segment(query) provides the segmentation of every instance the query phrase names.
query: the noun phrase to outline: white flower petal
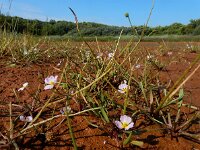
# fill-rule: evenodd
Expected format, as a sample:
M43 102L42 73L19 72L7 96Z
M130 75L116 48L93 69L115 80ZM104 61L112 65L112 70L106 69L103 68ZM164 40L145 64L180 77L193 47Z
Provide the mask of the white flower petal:
M45 84L49 84L50 80L50 77L46 77L48 78L45 78Z
M58 76L53 77L55 76L52 76L45 78L45 82L46 84L50 84L52 82L56 83L57 81Z
M120 84L118 88L121 89L125 88L125 85L124 84Z
M60 112L63 116L65 112L64 111L64 106L61 110L60 108Z
M142 66L139 64L138 64L134 66L136 67L134 68L138 69Z
M72 112L71 107L67 106L68 107L64 107L60 109L61 114L63 114L64 116L66 110L69 114L70 113Z
M127 84L127 82L128 81L124 80L124 84Z
M49 81L53 81L54 80L54 76L50 76L49 79Z
M72 107L67 106L66 109L69 114L72 110L71 109L71 108Z
M125 126L125 130L130 130L128 129L133 128L134 124L132 121L126 128Z
M127 89L128 85L126 84L120 84L119 87L120 90Z
M58 75L56 75L54 79L54 83L58 82L57 81Z
M128 125L129 124L133 121L132 120L129 116L125 115L124 115L120 117L120 120L123 124L125 121Z
M122 90L118 90L118 92L122 93L122 94L126 92Z
M33 120L32 116L27 116L26 119L27 122L31 122Z
M23 86L25 89L28 85L28 82L27 82L23 84Z
M122 115L121 117L120 115L120 120L123 124L123 122L128 122L126 121L127 117L126 115Z
M108 56L110 58L111 58L115 55L113 53L109 53Z
M21 115L20 117L19 117L21 121L25 121L25 117Z
M119 91L121 93L125 93L129 87L126 83L126 80L124 80L124 83L119 85L118 89L119 88L118 92Z
M57 81L58 76L53 77L55 76L51 76L46 78L45 77L45 82L46 86L44 88L45 90L50 89L51 89L55 86L54 85Z
M44 90L52 89L54 86L55 85L46 85L44 88Z
M103 53L98 53L96 58L99 59L103 56Z
M124 128L122 127L122 123L120 121L116 121L114 122L116 126L120 129Z
M18 89L18 91L22 91L28 86L28 82L24 83L22 87Z
M22 87L17 90L19 91L23 91L24 89L24 87Z
M19 117L21 121L30 122L33 120L32 116L27 116L27 117L22 115Z
M169 56L173 54L172 52L169 52L167 53Z

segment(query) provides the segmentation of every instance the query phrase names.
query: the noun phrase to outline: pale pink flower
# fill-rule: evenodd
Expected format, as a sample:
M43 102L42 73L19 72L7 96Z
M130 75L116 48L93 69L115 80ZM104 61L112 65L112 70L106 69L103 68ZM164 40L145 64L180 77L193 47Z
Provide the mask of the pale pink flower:
M58 76L52 76L45 78L45 83L46 85L45 84L44 90L52 89L57 82L57 80Z
M116 121L114 122L116 126L120 129L130 130L128 129L133 128L134 124L132 121L132 117L131 119L130 117L126 115L122 115L120 118L120 121Z
M170 50L167 54L169 55L167 56L171 56L173 54Z
M72 111L70 106L66 106L68 107L64 107L60 109L60 113L64 115L67 110L67 113L71 113Z
M108 56L109 60L110 59L114 56L114 53L109 53Z
M31 122L33 120L32 116L24 116L22 115L19 117L21 121L27 122Z
M151 60L154 56L152 55L147 55L147 60Z
M103 53L98 53L96 58L99 59L101 59L103 55Z
M127 82L128 81L124 80L124 83L120 84L118 88L120 89L118 91L121 93L126 93L129 87L127 84Z
M137 69L138 69L142 66L140 64L136 64L135 67Z

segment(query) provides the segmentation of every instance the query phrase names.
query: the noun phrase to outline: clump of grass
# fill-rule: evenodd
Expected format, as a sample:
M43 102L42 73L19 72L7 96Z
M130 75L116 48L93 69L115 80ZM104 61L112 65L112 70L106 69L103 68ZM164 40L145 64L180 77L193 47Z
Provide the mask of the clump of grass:
M200 47L199 45L193 44L190 42L186 44L186 50L192 53L199 53Z

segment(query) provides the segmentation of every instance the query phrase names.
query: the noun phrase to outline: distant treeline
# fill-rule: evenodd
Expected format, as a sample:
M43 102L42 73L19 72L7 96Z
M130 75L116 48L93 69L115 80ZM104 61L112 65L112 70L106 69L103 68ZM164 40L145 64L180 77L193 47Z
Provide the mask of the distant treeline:
M9 32L23 33L27 33L35 35L60 35L73 36L78 35L75 23L66 21L54 21L56 20L45 21L33 20L25 19L18 17L7 16L3 14L0 14L0 28ZM107 25L90 22L82 22L78 24L82 35L87 36L117 36L119 35L121 30L123 29L123 35L132 35L136 32L140 35L142 32L144 27L143 26L127 27L109 26ZM200 35L200 19L196 19L198 20L190 20L190 24L184 25L180 23L174 23L168 26L147 27L145 30L144 34L147 35Z

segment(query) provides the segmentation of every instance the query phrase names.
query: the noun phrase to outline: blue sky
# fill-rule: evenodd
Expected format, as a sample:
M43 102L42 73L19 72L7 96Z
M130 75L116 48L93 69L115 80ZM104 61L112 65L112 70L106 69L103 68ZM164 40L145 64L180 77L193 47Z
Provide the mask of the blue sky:
M48 20L52 19L59 20L74 21L73 16L67 7L71 7L76 13L78 17L79 22L94 22L106 24L110 25L125 26L129 26L128 20L124 16L125 13L128 12L132 21L134 25L141 25L145 24L149 14L152 4L152 0L0 0L0 10L4 13L8 13L13 16L19 16L25 18L31 19ZM148 26L156 26L160 25L162 26L171 24L177 22L185 24L189 23L190 19L200 19L200 0L155 0L155 4L154 9ZM8 8L11 1L11 9Z

